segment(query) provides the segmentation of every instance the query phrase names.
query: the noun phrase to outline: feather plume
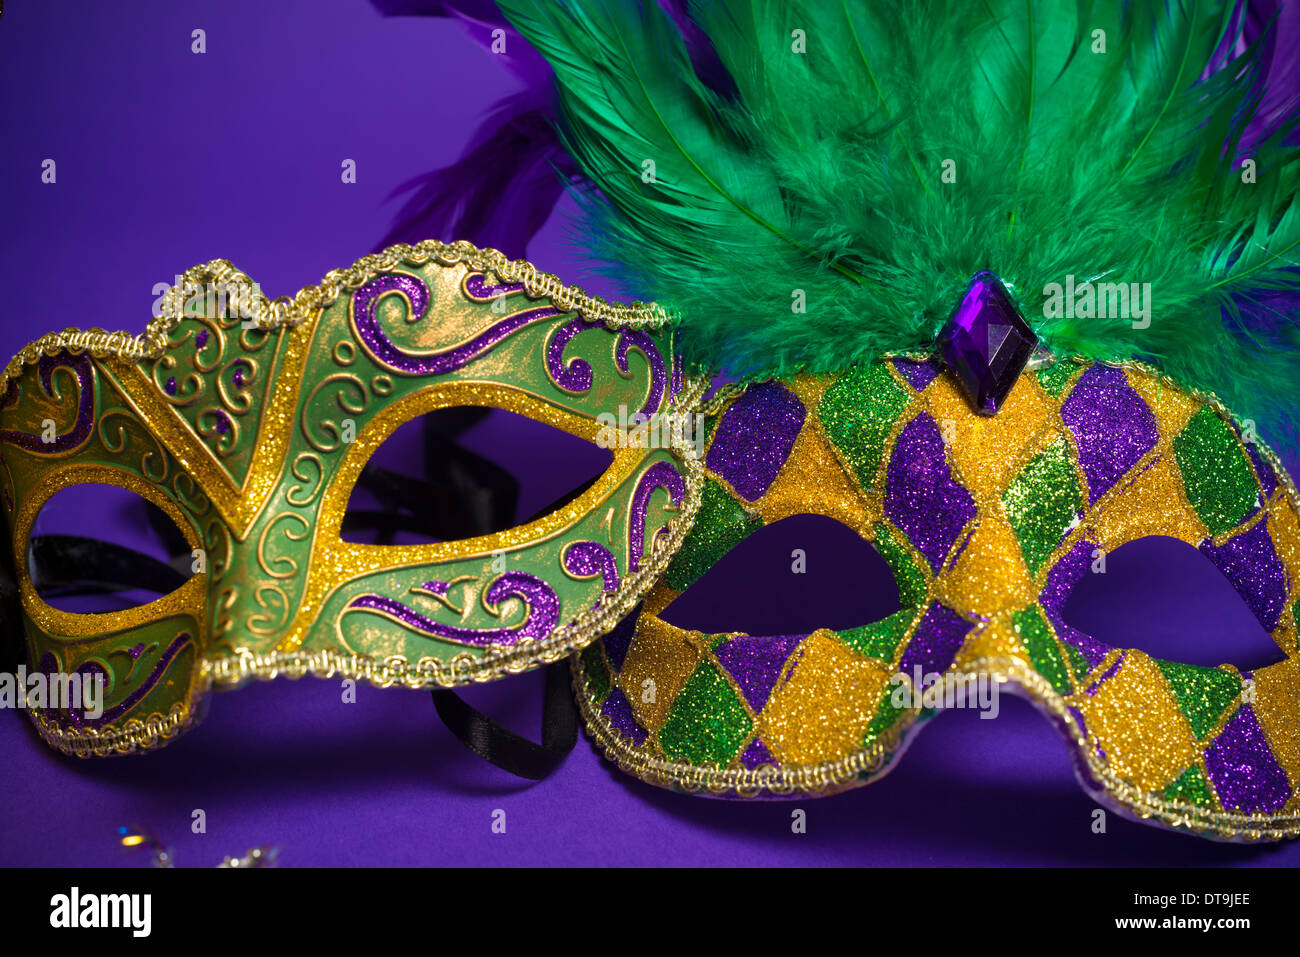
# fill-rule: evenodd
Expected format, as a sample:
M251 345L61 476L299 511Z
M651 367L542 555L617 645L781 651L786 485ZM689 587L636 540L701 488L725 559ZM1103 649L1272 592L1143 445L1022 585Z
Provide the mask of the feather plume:
M718 0L690 5L690 21L704 34L730 82L702 79L674 19L650 1L500 0L504 14L555 70L563 144L594 187L581 190L584 239L628 295L658 299L680 311L688 360L750 379L838 369L889 350L928 349L973 273L991 269L1007 283L1044 344L1058 352L1108 360L1143 359L1189 385L1213 390L1239 412L1278 423L1300 400L1300 222L1296 100L1265 90L1261 74L1275 51L1272 20L1247 19L1239 4L1172 0L981 0L973 3L915 0L884 4L820 0ZM1069 277L1150 288L1149 317L1058 315L1046 297Z

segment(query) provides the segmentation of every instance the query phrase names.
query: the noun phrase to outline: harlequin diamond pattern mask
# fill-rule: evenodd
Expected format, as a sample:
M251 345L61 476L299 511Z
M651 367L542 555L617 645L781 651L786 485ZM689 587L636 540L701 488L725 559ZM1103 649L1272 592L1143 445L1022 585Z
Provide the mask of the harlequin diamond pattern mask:
M695 525L635 624L588 648L575 663L581 705L592 733L616 763L652 783L727 796L826 794L869 782L885 773L936 709L894 692L915 686L915 676L987 674L1034 702L1060 731L1088 792L1122 813L1224 834L1274 837L1296 833L1300 747L1293 706L1300 689L1296 618L1300 562L1300 521L1294 489L1268 449L1243 443L1237 426L1218 404L1175 388L1147 368L1063 361L1021 376L995 419L975 414L951 376L932 363L894 358L833 375L752 385L711 420L703 503ZM903 610L849 630L778 636L710 635L675 628L656 614L741 541L763 525L809 511L837 519L873 543L895 575ZM1217 566L1287 657L1254 673L1158 660L1137 649L1112 648L1070 627L1060 615L1067 595L1100 553L1154 534L1192 543Z
M0 409L0 476L31 670L87 676L103 683L103 714L40 707L30 711L42 735L60 751L99 755L155 747L191 724L207 688L275 674L348 676L407 686L453 685L521 671L586 645L628 611L679 544L698 500L698 482L682 450L639 443L610 424L672 411L683 383L659 309L610 306L491 250L430 242L365 258L288 301L268 303L245 276L222 261L191 270L163 301L163 313L141 337L70 330L38 340L8 366ZM492 534L419 545L355 544L339 535L349 497L370 456L399 426L432 410L455 407L505 409L594 443L612 438L612 464L579 496L530 522ZM55 492L86 483L101 483L136 492L173 521L195 556L192 575L163 598L123 611L90 615L63 611L44 602L29 575L28 558L40 551L33 523Z
M1277 80L1286 45L1273 20L1234 2L1016 3L825 4L810 0L692 4L688 12L627 0L500 0L499 7L554 70L561 148L594 189L581 229L626 289L672 307L688 368L723 371L748 389L714 411L700 517L636 623L586 650L575 668L588 725L615 762L651 782L729 797L829 793L878 778L935 710L913 684L972 671L1033 699L1065 737L1086 788L1108 806L1156 823L1234 839L1276 838L1300 833L1296 603L1300 541L1293 484L1255 434L1287 436L1300 403L1300 147L1300 100ZM810 510L855 528L891 565L904 609L885 620L795 636L703 635L671 627L658 613L754 528ZM1078 633L1061 616L1066 595L1099 555L1133 539L1160 535L1191 543L1223 573L1286 658L1252 673L1161 660ZM1216 395L1251 423L1241 430ZM654 176L630 176L651 158Z

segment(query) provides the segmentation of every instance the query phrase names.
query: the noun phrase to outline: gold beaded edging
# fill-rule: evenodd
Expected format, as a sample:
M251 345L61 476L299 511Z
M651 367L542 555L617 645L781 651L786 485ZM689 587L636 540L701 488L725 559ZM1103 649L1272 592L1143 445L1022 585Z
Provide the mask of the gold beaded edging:
M199 281L238 284L252 290L246 319L252 327L268 330L299 325L378 274L405 262L418 266L433 260L447 266L464 264L474 271L493 273L503 284L519 283L530 298L549 298L561 312L574 312L612 328L658 329L672 324L677 318L657 303L614 304L541 271L525 260L510 260L501 251L468 243L427 240L415 245L398 244L356 260L350 267L329 271L318 285L305 287L292 297L265 298L248 275L221 259L189 268L161 299L160 312L141 334L69 328L42 336L25 346L0 372L0 395L27 365L37 364L42 356L68 352L136 362L164 354L168 336L182 320L189 286ZM523 671L536 664L555 661L599 638L627 614L668 564L694 520L703 486L701 461L674 448L673 453L685 466L687 490L682 512L672 524L669 536L656 544L650 560L612 592L603 593L596 605L539 642L529 641L480 656L458 655L446 662L428 657L412 662L400 655L381 659L332 651L255 653L239 648L235 658L200 661L201 696L211 686L235 686L251 678L268 680L282 674L295 679L305 675L362 679L382 687L396 685L415 688L482 682ZM120 729L64 729L33 710L32 719L41 737L57 750L83 758L152 750L192 726L195 713L179 702L168 713L130 719ZM710 383L688 378L677 404L692 412Z
M493 273L505 283L521 283L529 298L548 298L563 312L575 312L613 328L661 328L675 323L677 316L656 303L612 303L541 271L525 260L510 260L501 251L490 248L481 249L466 241L447 243L427 239L415 245L398 244L356 260L350 267L329 271L318 285L305 287L294 296L269 300L259 294L253 296L248 318L253 327L263 329L293 327L332 304L340 296L359 287L376 273L390 269L405 261L419 266L432 260L448 266L463 263L476 271ZM66 351L76 354L87 352L97 358L117 357L131 362L159 357L165 349L167 337L183 317L187 284L202 280L233 282L255 287L251 279L227 261L219 259L187 270L180 283L170 288L161 301L161 315L152 319L141 334L69 328L42 336L25 346L0 372L0 395L6 391L10 380L19 376L24 365L36 364L42 356Z
M194 712L183 702L177 702L166 715L155 713L143 719L133 718L117 729L88 729L71 731L53 724L37 708L30 711L32 721L43 740L52 747L65 754L85 758L138 753L154 749L193 726Z
M593 698L579 656L574 655L570 662L572 687L589 735L607 757L622 770L652 785L715 797L737 796L742 798L803 796L818 797L833 795L865 777L864 783L878 779L891 770L909 742L907 732L921 715L921 709L909 709L882 737L866 748L838 761L784 768L765 765L752 769L726 769L711 765L693 765L658 759L627 743L611 722L592 705Z

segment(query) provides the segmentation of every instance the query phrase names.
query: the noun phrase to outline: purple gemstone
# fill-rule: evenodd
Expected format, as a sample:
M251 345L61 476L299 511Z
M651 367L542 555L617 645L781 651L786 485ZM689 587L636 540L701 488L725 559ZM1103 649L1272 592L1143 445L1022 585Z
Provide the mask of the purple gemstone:
M195 343L196 349L200 349L204 348L208 341L209 335L207 330L200 330L195 337Z
M230 425L229 419L224 412L218 410L216 413L216 428L219 433L223 435L228 432Z
M177 383L175 377L169 377L164 384L165 391L170 395L176 395L177 389Z
M991 272L981 272L973 278L959 306L940 332L938 340L938 352L959 382L975 410L982 415L992 415L997 412L1023 370L1037 343L1037 338L1009 298L1000 280Z
M232 376L232 384L237 388L241 388L244 381L243 369L242 364L235 366Z

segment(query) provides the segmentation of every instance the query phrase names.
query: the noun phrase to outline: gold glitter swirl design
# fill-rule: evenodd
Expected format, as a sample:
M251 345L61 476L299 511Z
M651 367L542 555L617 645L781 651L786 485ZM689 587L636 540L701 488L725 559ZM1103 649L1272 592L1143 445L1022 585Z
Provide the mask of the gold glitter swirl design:
M290 470L294 478L303 483L310 483L309 486L295 484L288 488L284 499L289 505L301 508L310 506L323 489L325 474L324 464L318 454L304 452L296 456Z
M96 431L101 443L107 451L115 455L125 456L128 446L133 442L147 442L151 447L142 451L138 460L138 468L141 474L152 483L160 485L165 483L169 473L168 456L165 449L151 433L143 427L137 418L129 413L119 410L110 410L101 414L96 425ZM154 460L162 465L159 469L149 463Z
M369 405L370 393L365 384L358 376L350 373L334 373L321 381L313 388L302 405L299 417L299 428L304 437L316 452L328 454L338 451L343 445L342 419L363 414ZM344 414L322 411L321 406L336 407ZM322 394L332 388L334 392L324 397L326 401L321 402Z

